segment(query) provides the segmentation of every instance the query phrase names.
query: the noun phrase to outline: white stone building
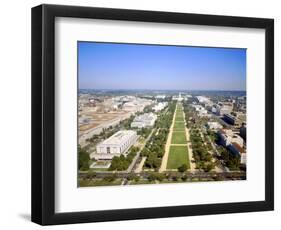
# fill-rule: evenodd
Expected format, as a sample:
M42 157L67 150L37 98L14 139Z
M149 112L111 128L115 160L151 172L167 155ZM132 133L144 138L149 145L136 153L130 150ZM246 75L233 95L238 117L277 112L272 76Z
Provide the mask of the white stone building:
M156 112L163 110L168 104L167 102L161 102L159 103L152 108L152 110L154 110Z
M142 128L153 127L155 122L157 118L157 115L156 115L152 113L147 113L140 115L136 117L135 118L131 124L131 127L134 128Z
M158 95L157 94L156 99L165 99L166 97L166 95Z
M97 160L104 159L104 160L108 159L112 159L115 156L119 156L127 151L136 141L138 137L136 132L131 130L123 130L117 132L113 135L96 146L96 152L97 152L93 157Z
M223 116L225 114L230 114L232 112L233 108L233 104L230 102L220 102L216 105L214 105L215 109L214 108L215 113L219 116ZM212 110L213 112L213 109Z
M154 102L151 100L139 98L135 98L129 101L124 103L122 107L123 110L135 113L135 112L142 111L143 111L143 109L147 106L152 104Z
M209 129L216 130L223 128L223 127L220 123L216 122L207 122L207 125Z
M183 97L182 96L180 92L178 95L174 95L172 98L172 100L179 101L181 101L185 98Z
M208 116L208 111L201 105L196 105L198 104L194 105L191 105L195 110L198 114L198 116L203 117L204 116Z
M196 97L200 104L201 103L210 103L210 99L204 96L196 96Z
M220 136L220 141L223 146L228 148L234 155L239 155L241 158L240 163L242 164L246 164L246 150L244 147L244 142L243 138L242 138L236 134L233 133L232 130L226 129L222 129L218 132L219 138Z

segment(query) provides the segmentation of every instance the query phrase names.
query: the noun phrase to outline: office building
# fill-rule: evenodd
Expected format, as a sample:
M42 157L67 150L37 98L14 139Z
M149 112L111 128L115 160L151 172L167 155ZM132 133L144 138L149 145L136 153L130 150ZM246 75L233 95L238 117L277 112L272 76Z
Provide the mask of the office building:
M232 125L235 125L236 123L236 119L233 115L229 114L224 114L223 118L225 122L226 121L228 124Z
M225 147L226 147L232 143L232 142L236 142L237 143L241 146L243 146L244 142L244 140L238 135L234 133L233 132L232 130L228 129L221 129L218 131L218 135L220 139L220 143Z
M246 164L246 150L244 147L244 140L239 136L233 133L232 130L228 129L222 129L218 131L218 135L220 139L220 143L225 147L230 150L231 153L235 155L239 155L241 157L240 162L242 164Z
M219 116L223 116L225 114L230 114L232 112L233 108L233 103L229 102L219 102L218 104L214 105L214 108L216 108L211 110L216 112L215 113Z

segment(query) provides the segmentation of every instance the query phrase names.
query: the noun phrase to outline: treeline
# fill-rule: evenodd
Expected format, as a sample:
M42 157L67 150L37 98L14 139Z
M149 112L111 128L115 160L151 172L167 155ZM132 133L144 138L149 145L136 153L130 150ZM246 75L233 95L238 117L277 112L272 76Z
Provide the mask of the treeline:
M143 149L141 153L142 158L143 157L147 157L147 158L144 165L146 168L154 169L156 170L160 168L163 155L164 155L165 149L165 145L167 140L168 132L169 134L169 129L171 125L176 104L174 102L169 104L168 108L166 113L161 113L159 116L155 125L156 129L158 130L157 133L154 133Z
M119 156L114 156L112 159L111 164L109 168L109 170L113 170L122 171L127 170L127 169L132 162L134 158L139 150L139 148L134 146L130 148L130 150L126 157L123 154L118 157Z
M221 145L218 149L218 151L220 154L220 155L224 162L226 167L227 167L231 170L239 170L241 158L239 155L235 155L230 152L231 151L227 149L222 146Z
M89 153L79 145L78 146L78 166L79 170L84 171L88 170L89 168L89 162L90 160Z
M159 168L161 164L161 160L164 154L165 148L166 139L169 131L165 129L164 129L156 135L153 135L150 140L143 149L141 153L142 158L143 157L147 157L146 161L145 162L145 167L150 168L158 169Z
M193 108L191 108L188 104L187 105L185 101L183 104L184 109L185 117L187 128L189 128L193 127L193 126L195 123L195 117L197 117L195 112Z
M152 129L150 128L142 128L137 130L137 134L141 136L146 139L149 135L150 134Z
M175 111L176 104L177 103L173 102L169 104L168 108L166 113L164 113L164 112L160 114L156 122L155 127L161 129L169 129L171 125L173 117L173 115Z
M190 130L190 139L192 147L193 157L195 161L196 167L197 169L201 169L207 172L211 171L215 167L215 163L212 160L212 156L208 151L212 150L211 144L209 140L206 140L207 144L205 146L205 142L202 138L200 130L201 122L199 118L197 116L195 111L186 104L184 104L184 108L186 123L187 125ZM190 122L189 118L192 117L191 121Z
M129 118L122 121L120 123L117 127L120 131L120 129L126 129L124 130L129 129L131 128L130 126L133 121L135 117L136 116L131 115Z
M212 162L212 157L208 150L207 146L205 146L203 139L202 139L200 131L197 129L192 128L190 134L190 138L192 146L193 157L195 161L197 170L198 169L202 169L207 172L211 171L215 166L215 164L216 163Z
M213 135L214 132L210 130L207 131L207 132L203 134L205 143L206 143L206 147L208 151L212 151L213 149L211 142L212 141L214 141L215 137Z

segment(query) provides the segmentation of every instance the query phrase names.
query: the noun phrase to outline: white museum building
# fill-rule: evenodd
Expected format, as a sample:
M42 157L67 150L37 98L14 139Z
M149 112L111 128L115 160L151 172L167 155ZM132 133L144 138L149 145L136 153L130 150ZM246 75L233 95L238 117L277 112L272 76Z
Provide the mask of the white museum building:
M136 132L131 130L122 130L117 132L107 139L97 145L96 150L97 153L94 156L95 159L111 159L115 156L119 156L127 151L136 141L138 137Z
M155 122L157 118L157 115L156 115L152 113L147 113L140 115L136 117L135 118L131 124L131 127L134 128L142 128L153 127Z

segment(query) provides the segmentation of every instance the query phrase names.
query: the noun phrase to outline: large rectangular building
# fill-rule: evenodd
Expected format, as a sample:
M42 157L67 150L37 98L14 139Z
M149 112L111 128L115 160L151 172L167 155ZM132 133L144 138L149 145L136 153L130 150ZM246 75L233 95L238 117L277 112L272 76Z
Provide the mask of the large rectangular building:
M164 109L168 104L167 102L160 102L151 109L154 110L156 112L158 112Z
M245 148L242 147L242 146L235 142L232 142L228 147L232 154L237 155L238 155L242 158L240 158L240 163L242 164L246 164L246 152Z
M142 128L153 127L155 122L157 118L157 115L156 115L152 113L147 113L140 115L136 117L135 118L131 124L131 127L134 128Z
M138 137L136 132L131 130L123 130L117 132L113 135L107 139L97 145L96 149L97 155L96 153L94 157L97 159L111 159L115 156L119 156L124 153L136 142L137 138Z
M239 136L233 133L232 130L224 129L222 129L218 131L218 134L220 138L220 143L225 147L229 149L231 153L235 155L239 155L241 157L240 162L242 164L246 164L246 150L244 147L244 140Z
M233 132L231 129L220 129L217 133L220 139L220 143L225 147L226 147L232 143L233 142L235 142L241 146L242 146L244 145L244 141L241 137L234 133Z
M232 112L233 108L233 103L229 102L219 102L218 104L214 105L213 109L212 107L212 112L216 113L219 116L223 116L225 114L230 114Z
M235 116L234 116L230 114L224 114L223 120L227 122L227 123L232 125L236 127L241 127L242 123L243 125L243 120L245 120L243 113L242 116L240 113L238 114Z
M236 119L233 115L229 114L224 114L223 120L224 119L228 124L235 125L236 123Z

